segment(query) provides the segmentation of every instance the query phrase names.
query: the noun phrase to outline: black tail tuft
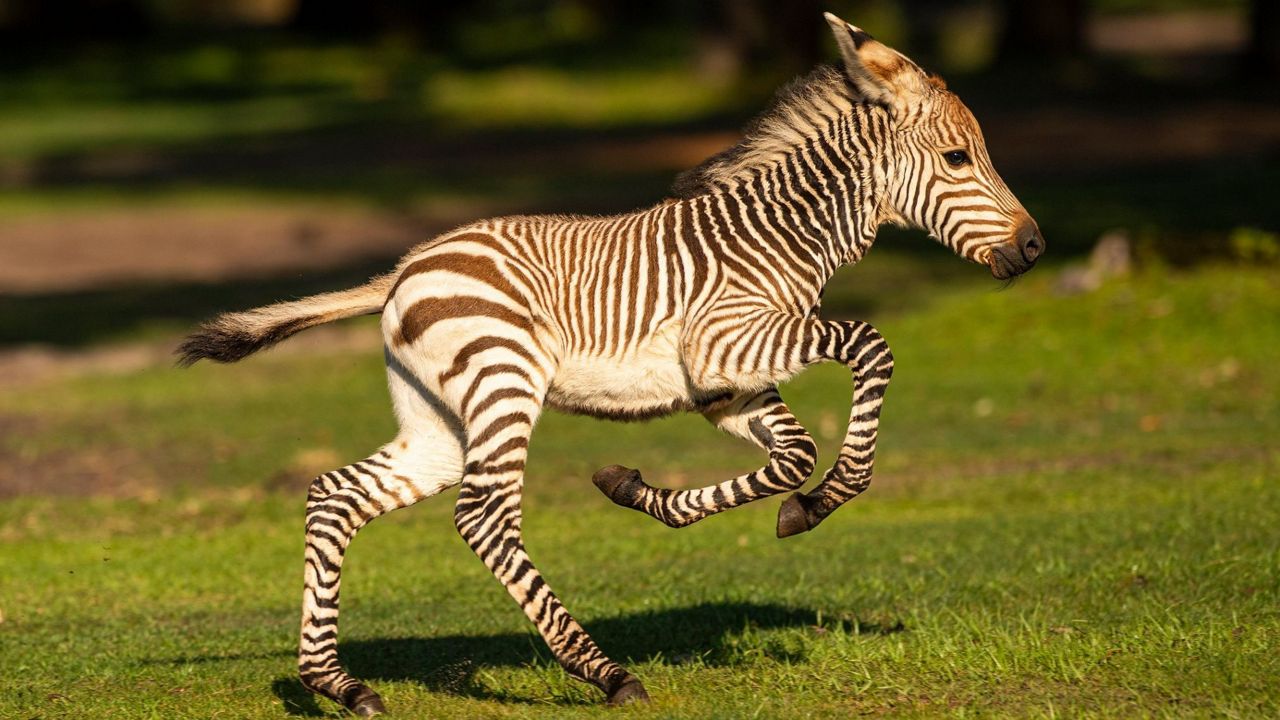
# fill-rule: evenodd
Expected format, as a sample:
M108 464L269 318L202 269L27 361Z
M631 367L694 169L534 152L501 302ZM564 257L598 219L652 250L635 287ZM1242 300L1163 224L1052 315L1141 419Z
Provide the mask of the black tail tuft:
M235 362L253 353L261 347L260 339L253 334L240 330L229 330L212 325L207 325L185 338L176 351L178 357L176 364L180 367L188 367L203 359L224 363Z
M260 350L275 344L295 333L317 323L319 317L314 315L296 318L255 331L243 327L232 319L235 315L221 317L203 325L194 333L185 338L175 352L178 356L176 363L178 367L188 367L203 359L224 363L236 362Z

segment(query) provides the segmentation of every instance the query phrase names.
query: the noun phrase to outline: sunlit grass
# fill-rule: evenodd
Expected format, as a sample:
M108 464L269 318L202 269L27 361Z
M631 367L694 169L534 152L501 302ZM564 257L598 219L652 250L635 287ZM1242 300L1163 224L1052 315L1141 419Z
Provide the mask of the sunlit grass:
M772 537L777 501L737 510L677 532L609 504L586 480L597 466L618 462L639 467L657 484L688 487L756 466L760 455L691 416L628 426L548 414L534 434L524 521L530 552L570 607L610 652L645 679L655 704L618 711L629 717L838 717L877 712L909 716L1271 716L1280 710L1274 684L1280 628L1276 428L1280 297L1273 274L1221 266L1189 273L1151 272L1084 296L1056 296L1049 278L1034 276L1002 293L958 284L905 311L876 315L898 358L882 428L877 480L870 491L810 534L782 542ZM9 394L0 410L17 431L3 438L5 457L41 473L84 455L140 480L137 500L13 499L0 503L0 636L7 671L0 679L0 717L264 717L335 712L309 699L292 678L300 572L301 490L319 458L335 465L363 455L393 434L378 354L266 355L236 366L82 379ZM580 717L602 713L596 694L556 667L515 607L455 534L447 496L378 521L354 543L344 584L344 657L405 717ZM850 387L845 370L822 366L782 389L829 456L841 432Z

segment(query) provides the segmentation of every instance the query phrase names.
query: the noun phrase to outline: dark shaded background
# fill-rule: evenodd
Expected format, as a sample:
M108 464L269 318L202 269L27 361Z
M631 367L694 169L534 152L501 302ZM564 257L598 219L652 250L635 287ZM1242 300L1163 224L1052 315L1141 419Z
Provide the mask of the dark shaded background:
M536 211L611 212L659 200L673 175L732 142L743 121L762 108L777 85L834 54L819 13L829 8L942 73L982 120L996 165L1046 230L1050 266L1081 256L1108 230L1120 229L1140 261L1185 265L1207 260L1273 264L1277 257L1280 120L1277 4L1264 0L1013 0L978 2L919 0L833 2L572 0L438 4L381 0L359 3L330 0L0 0L0 348L42 344L77 350L94 343L171 335L213 312L343 285L386 267L404 249L454 224L497 213ZM913 236L880 244L919 260L919 272L946 279L952 261ZM872 293L835 311L871 311Z

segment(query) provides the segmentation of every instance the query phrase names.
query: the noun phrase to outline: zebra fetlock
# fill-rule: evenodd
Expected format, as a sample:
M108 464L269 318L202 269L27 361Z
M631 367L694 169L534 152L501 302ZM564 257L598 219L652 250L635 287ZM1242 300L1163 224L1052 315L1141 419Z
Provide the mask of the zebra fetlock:
M593 475L592 481L602 493L617 505L642 512L674 529L685 527L705 516L698 509L681 503L676 491L664 488L655 488L644 482L639 471L614 464L599 470Z

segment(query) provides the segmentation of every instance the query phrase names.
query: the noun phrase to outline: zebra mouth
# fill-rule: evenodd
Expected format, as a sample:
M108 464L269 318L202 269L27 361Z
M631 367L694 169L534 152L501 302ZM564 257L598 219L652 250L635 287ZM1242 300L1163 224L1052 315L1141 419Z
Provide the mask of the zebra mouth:
M998 280L1005 280L1013 277L1016 273L997 255L993 253L989 262L989 268L993 277Z
M998 246L989 253L987 260L987 264L993 277L998 280L1007 280L1027 272L1035 265L1034 261L1028 261L1017 248Z

